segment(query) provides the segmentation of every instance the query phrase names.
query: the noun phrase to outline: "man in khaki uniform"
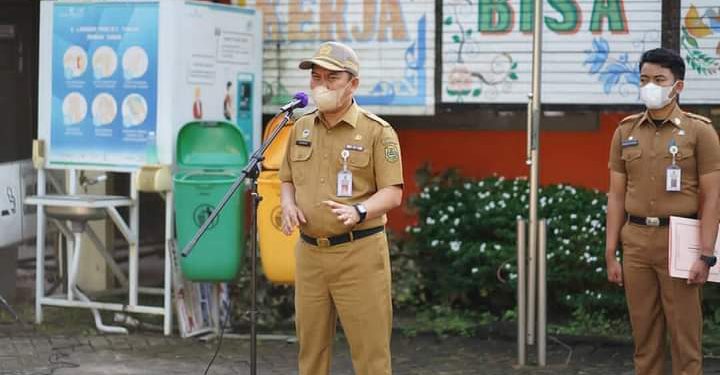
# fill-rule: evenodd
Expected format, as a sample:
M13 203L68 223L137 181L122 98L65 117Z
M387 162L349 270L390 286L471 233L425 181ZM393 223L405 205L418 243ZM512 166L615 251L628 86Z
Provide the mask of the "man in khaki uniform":
M640 62L640 96L647 108L645 112L624 118L615 132L610 149L610 187L608 197L606 259L609 281L625 287L635 346L634 362L637 375L664 375L665 339L668 331L671 339L672 371L674 375L702 375L702 333L701 288L707 279L709 270L716 262L713 252L718 225L717 207L720 190L720 147L717 134L708 119L680 110L677 98L684 86L685 64L677 53L663 48L644 52ZM700 219L701 253L692 266L688 280L669 277L668 260L668 219L670 215ZM622 246L622 265L615 256L620 242Z
M400 149L396 133L388 123L358 106L352 97L359 84L359 62L354 50L340 43L326 42L321 45L313 58L300 62L300 69L311 69L312 98L318 108L296 121L280 171L284 233L289 235L295 227L300 226L301 236L296 248L296 270L295 289L296 327L299 343L299 374L304 375L329 374L334 336L338 315L349 342L355 373L361 375L376 375L391 374L390 345L392 318L390 265L387 240L384 230L387 211L401 204L403 182Z

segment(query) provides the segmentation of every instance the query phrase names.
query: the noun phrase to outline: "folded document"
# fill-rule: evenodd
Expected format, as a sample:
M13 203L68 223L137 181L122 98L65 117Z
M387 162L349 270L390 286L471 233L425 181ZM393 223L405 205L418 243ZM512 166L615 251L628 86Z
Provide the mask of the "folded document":
M700 236L700 220L672 216L670 217L669 240L669 271L671 277L682 278L688 279L690 269L694 261L698 259L701 255ZM720 263L710 269L708 281L715 282L720 282ZM716 239L715 246L715 256L720 257L720 239ZM718 233L720 238L720 230Z

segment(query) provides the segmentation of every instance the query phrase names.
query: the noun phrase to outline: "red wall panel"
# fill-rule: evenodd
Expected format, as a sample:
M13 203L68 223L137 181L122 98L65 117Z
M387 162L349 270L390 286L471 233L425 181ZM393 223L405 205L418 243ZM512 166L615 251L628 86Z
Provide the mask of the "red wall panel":
M397 232L404 231L405 226L414 223L415 217L406 206L407 198L418 191L414 178L415 171L428 161L435 172L453 167L458 168L464 176L480 178L496 173L509 178L529 175L529 169L525 163L526 153L526 131L431 130L423 129L399 129L398 134L402 149L405 183L404 206L390 212L390 227ZM566 131L541 132L540 141L540 184L565 183L606 191L608 184L608 172L607 165L609 146L614 130L618 122L628 114L622 113L601 114L598 130L578 132Z

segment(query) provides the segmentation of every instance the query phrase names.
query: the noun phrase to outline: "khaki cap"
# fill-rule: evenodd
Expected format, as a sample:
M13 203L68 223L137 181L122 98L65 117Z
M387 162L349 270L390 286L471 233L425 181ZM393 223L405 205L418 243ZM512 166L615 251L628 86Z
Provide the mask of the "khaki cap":
M355 76L359 76L359 61L357 55L353 49L344 44L337 42L326 42L321 44L315 54L312 58L301 61L299 65L299 69L312 69L312 65L317 65L323 68L334 71L347 71Z

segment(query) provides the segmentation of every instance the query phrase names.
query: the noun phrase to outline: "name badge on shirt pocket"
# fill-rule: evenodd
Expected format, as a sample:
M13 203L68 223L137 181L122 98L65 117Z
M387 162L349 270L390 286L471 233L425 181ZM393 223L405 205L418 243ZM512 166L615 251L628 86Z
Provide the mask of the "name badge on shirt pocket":
M364 151L364 147L360 145L348 144L346 144L344 148L345 150L356 151L360 152Z
M629 139L622 142L622 148L637 146L639 143L640 142L636 139Z
M312 143L311 141L307 140L296 140L296 145L306 147L310 147Z

